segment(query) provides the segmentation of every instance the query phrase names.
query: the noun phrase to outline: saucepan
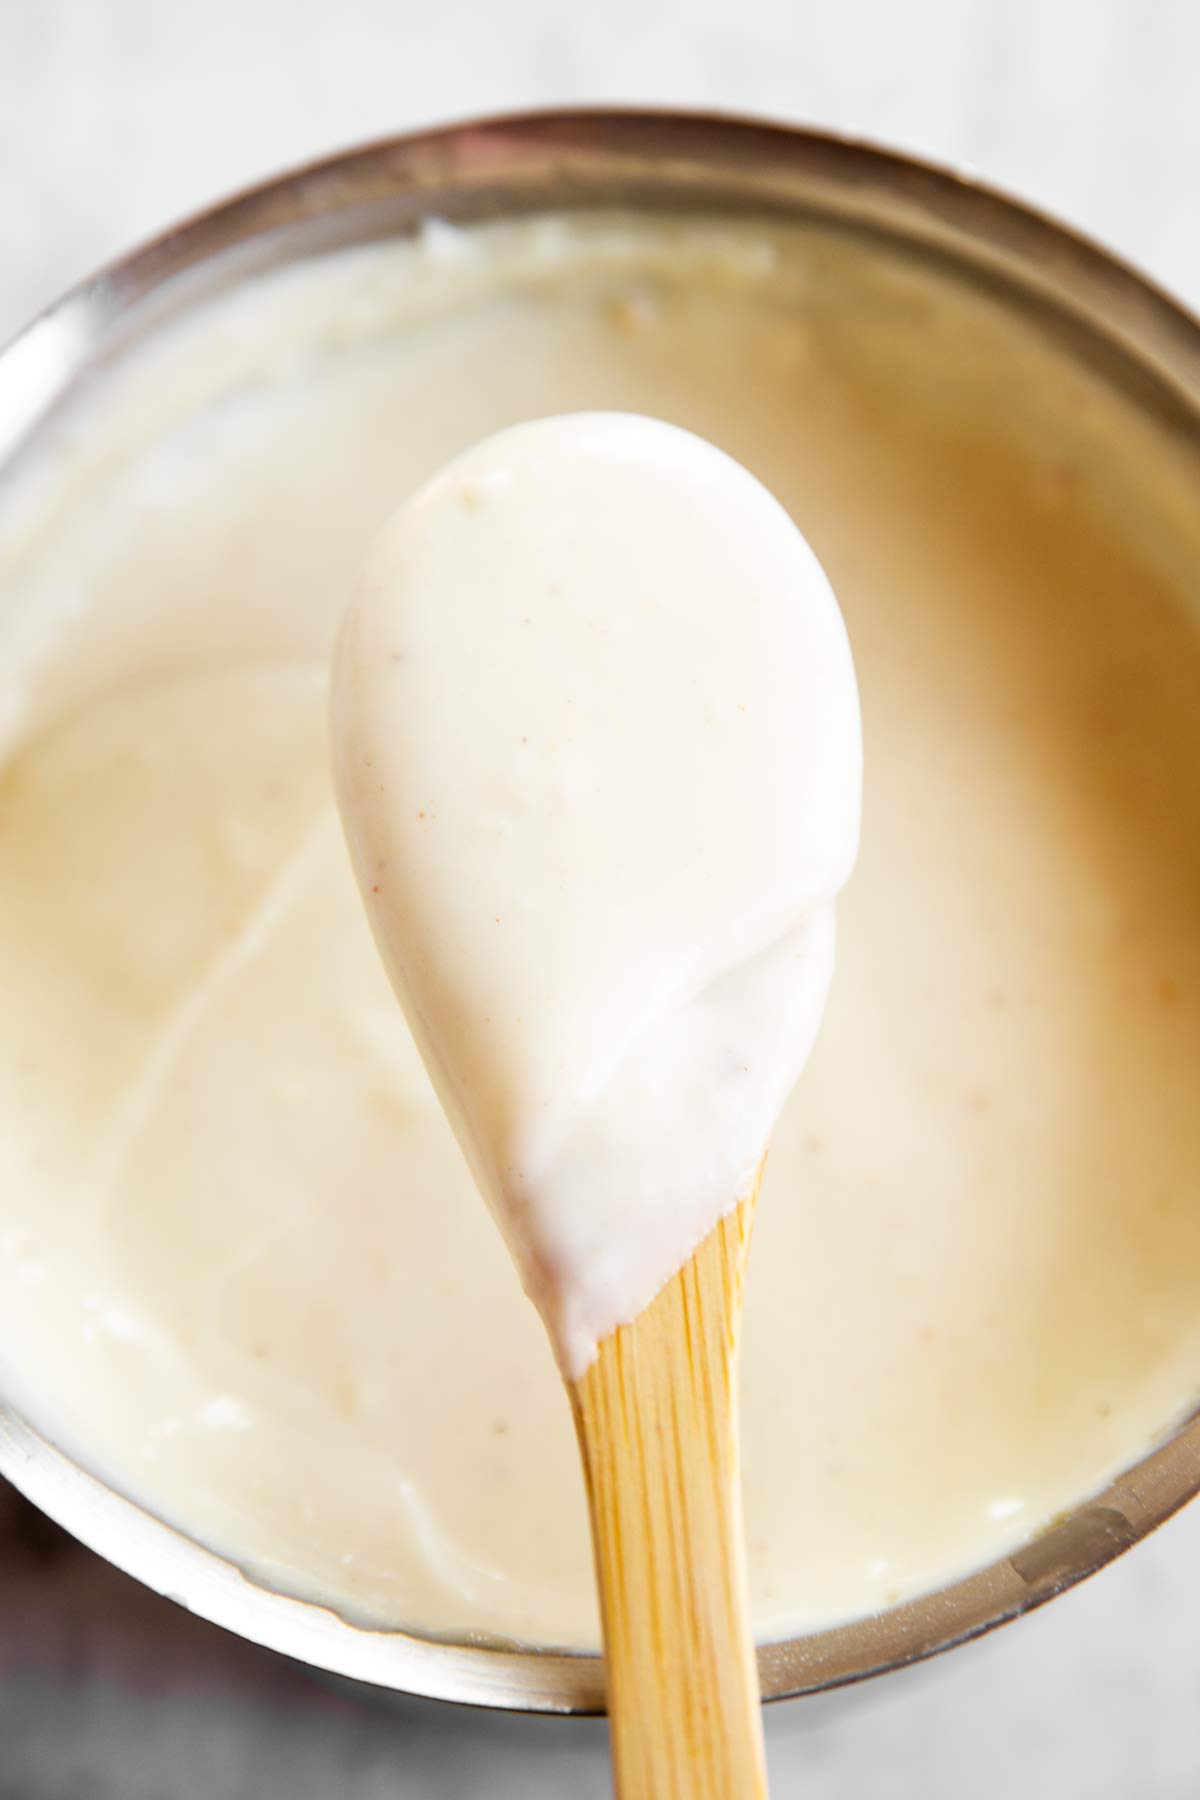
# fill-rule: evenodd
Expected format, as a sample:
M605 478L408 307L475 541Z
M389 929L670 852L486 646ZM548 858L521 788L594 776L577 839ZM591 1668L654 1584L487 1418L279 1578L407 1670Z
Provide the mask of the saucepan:
M1200 443L1200 324L1128 266L1043 216L951 172L845 138L726 118L649 112L584 111L498 118L387 140L305 168L249 191L179 226L80 285L39 318L0 355L0 480L94 370L202 301L261 271L321 252L411 233L428 217L463 223L539 211L619 207L816 221L903 247L907 254L935 261L1075 341L1084 355L1103 359L1144 403ZM600 1660L505 1645L432 1641L402 1632L360 1629L327 1610L270 1590L159 1520L71 1459L0 1395L0 1472L77 1538L143 1582L224 1627L336 1675L418 1695L519 1710L588 1713L604 1708ZM872 1617L760 1648L762 1690L769 1699L823 1689L927 1657L1041 1605L1136 1543L1200 1489L1200 1418L1194 1418L1122 1476L1015 1553L946 1588Z

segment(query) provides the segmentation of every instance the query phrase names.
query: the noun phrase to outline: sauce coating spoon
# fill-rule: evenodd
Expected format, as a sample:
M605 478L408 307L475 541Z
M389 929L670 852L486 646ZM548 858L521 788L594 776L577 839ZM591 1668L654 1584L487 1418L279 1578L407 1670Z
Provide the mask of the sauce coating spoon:
M339 640L333 683L333 765L346 835L376 941L447 1114L545 1324L571 1399L587 1481L604 1630L617 1783L621 1796L755 1796L766 1792L757 1686L747 1608L737 1464L737 1338L753 1196L772 1127L811 1049L833 970L833 901L856 856L862 759L857 694L845 629L823 571L784 510L748 472L711 445L665 423L624 414L582 414L517 426L467 452L400 507L375 544Z

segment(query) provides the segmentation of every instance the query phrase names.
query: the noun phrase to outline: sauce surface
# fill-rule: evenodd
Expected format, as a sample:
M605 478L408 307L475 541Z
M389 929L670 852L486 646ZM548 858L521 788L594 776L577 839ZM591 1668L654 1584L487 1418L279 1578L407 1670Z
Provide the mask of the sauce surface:
M543 1339L426 1078L373 948L334 815L325 738L328 653L363 552L402 494L489 431L537 414L613 407L668 418L723 446L782 499L822 561L848 620L862 694L867 777L860 863L839 907L839 971L818 1045L772 1144L749 1272L742 1409L751 1585L759 1633L773 1637L889 1604L1004 1552L1138 1455L1200 1391L1200 653L1195 459L1113 390L985 301L877 251L818 234L610 220L572 227L550 221L335 258L219 303L103 382L0 508L0 1360L4 1391L113 1482L268 1580L364 1619L438 1632L590 1646L597 1636L585 1515L567 1405Z

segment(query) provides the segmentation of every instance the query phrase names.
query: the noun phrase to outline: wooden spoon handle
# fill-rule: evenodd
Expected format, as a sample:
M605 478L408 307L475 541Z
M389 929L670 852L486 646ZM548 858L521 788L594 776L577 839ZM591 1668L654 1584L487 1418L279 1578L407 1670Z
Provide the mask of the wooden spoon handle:
M767 1793L758 1680L747 1608L737 1423L737 1368L744 1275L754 1204L753 1193L706 1238L689 1262L637 1319L602 1342L596 1362L570 1390L589 1498L605 1646L607 1696L616 1792L621 1800L762 1800Z

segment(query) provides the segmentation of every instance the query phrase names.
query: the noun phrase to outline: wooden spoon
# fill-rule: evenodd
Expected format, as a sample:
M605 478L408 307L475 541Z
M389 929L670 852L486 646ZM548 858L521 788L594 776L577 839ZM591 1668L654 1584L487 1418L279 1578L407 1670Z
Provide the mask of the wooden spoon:
M640 1316L602 1341L596 1360L579 1381L568 1384L587 1484L602 1619L615 1790L621 1800L759 1800L767 1791L758 1677L748 1616L738 1443L738 1358L745 1266L758 1186L710 1235Z
M776 499L715 447L659 421L621 414L584 414L520 424L467 452L401 507L375 544L340 640L334 684L335 775L351 850L373 928L429 1068L567 1369L588 1490L604 1630L617 1783L621 1800L752 1800L766 1793L760 1710L747 1610L738 1468L736 1371L750 1198L719 1225L639 1318L604 1337L593 1365L576 1378L589 1352L738 1188L815 1030L833 962L832 901L850 869L857 841L861 740L852 662L837 604L814 556ZM607 1234L612 1257L593 1264L589 1248Z

